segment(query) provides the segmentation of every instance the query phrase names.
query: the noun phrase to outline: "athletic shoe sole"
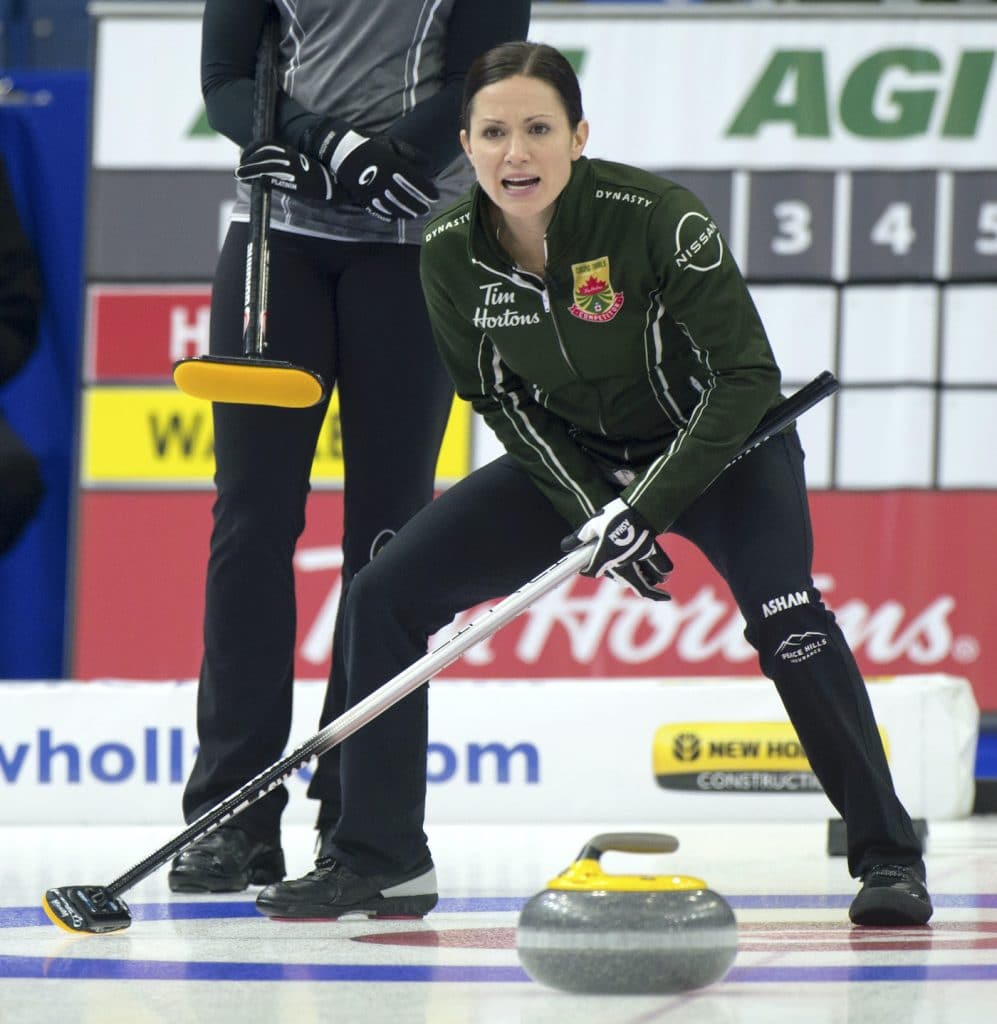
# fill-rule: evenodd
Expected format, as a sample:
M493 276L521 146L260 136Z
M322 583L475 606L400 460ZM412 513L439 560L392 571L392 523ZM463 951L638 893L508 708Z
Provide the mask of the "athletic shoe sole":
M337 919L347 915L363 915L369 918L421 918L436 906L438 898L435 868L431 867L414 877L385 886L378 892L369 893L351 903L338 903L322 900L319 893L311 894L278 885L272 889L264 889L256 899L258 911L269 917L291 920ZM378 884L372 877L370 885Z
M266 916L276 920L335 920L348 915L362 915L369 919L418 919L423 917L435 907L438 901L437 893L418 896L390 897L374 897L348 906L324 904L320 902L291 904L279 899L270 900L257 897L256 908Z
M849 917L854 924L865 926L883 926L887 927L908 926L918 926L926 924L932 915L933 909L931 903L909 893L899 892L887 887L881 887L862 891L854 898L849 911Z

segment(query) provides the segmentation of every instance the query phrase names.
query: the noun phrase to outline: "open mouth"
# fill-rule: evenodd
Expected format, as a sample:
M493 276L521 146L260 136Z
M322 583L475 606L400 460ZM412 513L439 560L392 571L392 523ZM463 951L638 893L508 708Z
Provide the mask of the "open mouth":
M512 191L529 189L539 184L541 178L535 177L502 178L502 184L505 189Z

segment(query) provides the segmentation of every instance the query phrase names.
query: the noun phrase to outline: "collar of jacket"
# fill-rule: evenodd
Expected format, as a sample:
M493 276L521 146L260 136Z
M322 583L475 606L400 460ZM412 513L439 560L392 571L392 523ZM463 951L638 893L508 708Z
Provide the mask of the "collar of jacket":
M591 214L586 213L587 200L594 192L595 172L588 158L581 156L573 164L569 181L555 201L555 211L546 233L548 270L560 261L561 256L566 253L584 225L585 218ZM471 229L468 234L468 254L470 259L496 268L511 269L508 258L496 241L490 218L491 202L476 182L472 189Z

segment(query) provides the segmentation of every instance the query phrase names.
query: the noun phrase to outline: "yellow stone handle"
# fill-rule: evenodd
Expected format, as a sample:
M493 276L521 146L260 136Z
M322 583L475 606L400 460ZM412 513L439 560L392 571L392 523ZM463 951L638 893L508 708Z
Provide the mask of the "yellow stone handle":
M603 853L611 850L632 853L671 853L678 848L678 840L669 835L653 833L605 833L594 837L582 850L577 860L548 883L547 889L565 891L632 891L636 892L659 891L687 891L707 888L706 882L699 878L677 875L626 875L605 873L599 862Z

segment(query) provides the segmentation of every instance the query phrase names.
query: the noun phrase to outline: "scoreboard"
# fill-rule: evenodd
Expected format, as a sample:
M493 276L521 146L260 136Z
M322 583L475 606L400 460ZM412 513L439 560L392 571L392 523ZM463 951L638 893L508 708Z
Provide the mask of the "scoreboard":
M997 281L997 169L976 171L922 170L905 171L704 169L675 166L649 168L689 188L703 200L726 235L747 278L758 281ZM231 174L206 169L190 173L97 172L91 191L90 278L105 281L171 281L210 280L233 191ZM143 224L142 236L155 237L156 245L136 244L135 224ZM149 204L149 188L164 202Z
M746 277L758 281L997 281L997 171L952 171L930 170L896 171L825 170L714 171L667 169L657 172L688 187L703 199L732 243Z

